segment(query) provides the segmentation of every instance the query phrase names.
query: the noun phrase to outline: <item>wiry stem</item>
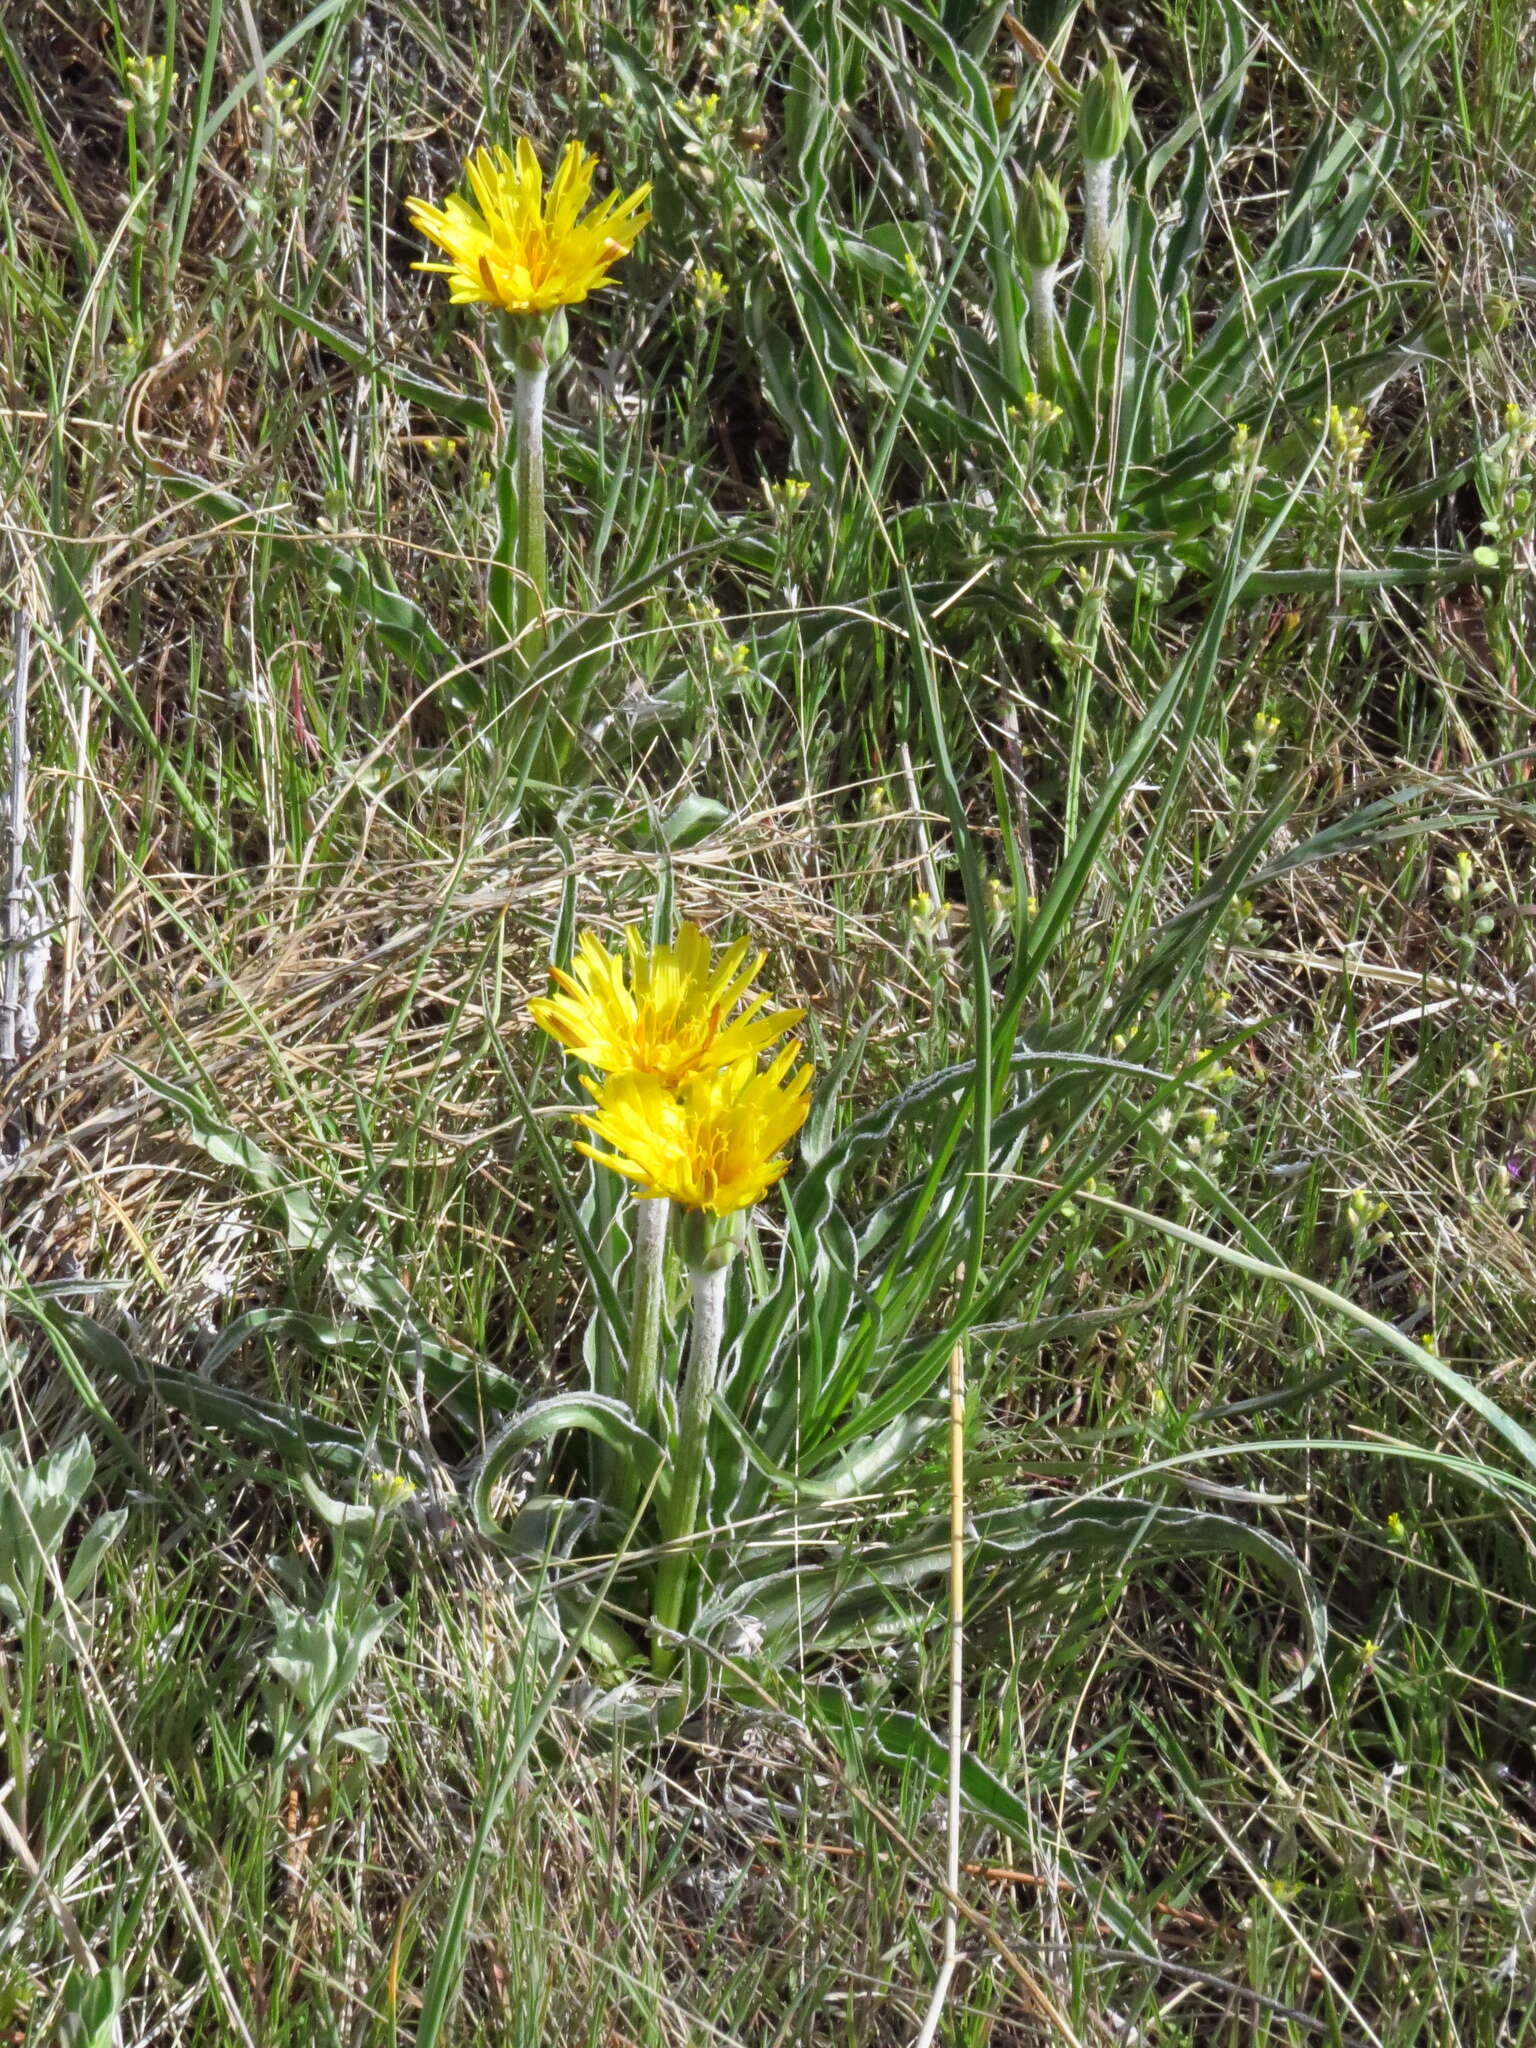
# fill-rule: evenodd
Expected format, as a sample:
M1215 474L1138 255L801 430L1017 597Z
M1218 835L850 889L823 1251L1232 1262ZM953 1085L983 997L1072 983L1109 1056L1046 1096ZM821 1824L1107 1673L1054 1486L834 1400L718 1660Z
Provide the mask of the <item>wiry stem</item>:
M688 1368L682 1391L669 1499L662 1530L671 1548L660 1565L653 1609L657 1630L653 1643L653 1670L664 1676L676 1659L676 1646L668 1638L678 1630L694 1561L689 1541L696 1533L707 1455L709 1426L723 1334L728 1266L695 1267L692 1274L693 1320Z
M0 1071L15 1065L21 1004L22 945L25 920L24 846L26 831L26 776L28 761L26 717L31 645L30 619L24 610L18 610L15 621L14 651L9 708L9 770L6 833L5 889L0 939Z

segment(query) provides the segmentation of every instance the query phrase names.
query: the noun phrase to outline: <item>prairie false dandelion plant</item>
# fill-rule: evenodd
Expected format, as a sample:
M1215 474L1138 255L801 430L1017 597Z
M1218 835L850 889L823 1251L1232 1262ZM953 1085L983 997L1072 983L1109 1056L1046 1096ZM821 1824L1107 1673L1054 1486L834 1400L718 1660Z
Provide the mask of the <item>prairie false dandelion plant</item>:
M544 487L543 426L548 372L565 347L564 312L607 284L614 264L630 253L647 221L648 183L625 197L615 192L588 208L597 161L578 141L568 141L546 192L539 160L525 137L513 155L497 147L472 153L465 169L471 197L451 194L441 206L413 196L405 204L415 227L449 258L414 266L449 278L451 303L493 305L503 314L514 373L515 513L505 524L497 560L508 559L516 577L510 616L500 623L535 654L548 601Z
M673 944L648 945L636 926L612 954L590 933L581 934L570 971L551 970L556 992L529 1005L531 1019L605 1079L582 1078L594 1107L577 1120L599 1145L577 1140L578 1151L632 1183L636 1196L626 1396L634 1419L649 1429L666 1415L657 1387L666 1234L671 1204L682 1210L681 1247L691 1280L692 1328L687 1372L677 1395L662 1532L670 1545L657 1581L653 1613L661 1631L652 1653L659 1672L671 1668L670 1639L682 1620L692 1566L687 1546L696 1533L723 1330L727 1272L741 1215L762 1199L788 1169L783 1154L808 1116L811 1073L793 1039L780 1045L765 1068L758 1061L805 1013L770 1009L766 995L751 993L765 956L738 940L717 961L702 931L685 922Z

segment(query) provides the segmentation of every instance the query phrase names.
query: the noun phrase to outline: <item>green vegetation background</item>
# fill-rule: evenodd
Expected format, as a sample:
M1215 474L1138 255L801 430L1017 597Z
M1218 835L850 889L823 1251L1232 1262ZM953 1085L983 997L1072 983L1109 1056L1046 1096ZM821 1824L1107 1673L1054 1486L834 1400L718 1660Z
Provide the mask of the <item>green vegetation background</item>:
M969 1482L980 1506L1117 1492L1228 1517L1299 1556L1331 1627L1309 1684L1305 1602L1244 1550L1140 1557L1131 1538L1088 1570L991 1579L971 1626L965 1956L942 2027L951 2041L1520 2042L1532 2034L1533 1655L1531 1114L1533 29L1523 6L1158 0L1142 7L786 0L778 7L74 1L0 19L0 593L33 621L28 842L39 1038L6 1086L0 1184L5 1439L0 2022L21 2043L880 2043L913 2038L937 1968L942 1811L918 1728L944 1728L944 1631L841 1649L807 1699L788 1658L662 1747L611 1741L580 1682L551 1691L523 1564L483 1540L461 1497L371 1498L362 1540L292 1477L295 1426L431 1447L467 1490L498 1401L570 1382L587 1307L545 1156L567 1086L521 1019L578 920L607 928L669 908L761 940L847 1115L972 1052L985 996L1015 992L1025 1041L1120 1065L1114 1089L1052 1096L1031 1128L1030 1189L989 1246L1016 1292L972 1341ZM531 672L491 631L501 393L489 335L419 275L402 197L448 190L473 139L593 144L621 183L655 179L655 220L615 287L578 313L551 411L551 569L561 616ZM1135 80L1120 267L1104 291L1081 270L1073 96L1106 52ZM1058 365L1032 345L1015 203L1037 163L1059 178L1072 214ZM945 1506L939 1461L813 1531L830 1563ZM486 1369L482 1413L436 1400L433 1354L355 1337L402 1308ZM872 1205L927 1158L915 1118L853 1194Z

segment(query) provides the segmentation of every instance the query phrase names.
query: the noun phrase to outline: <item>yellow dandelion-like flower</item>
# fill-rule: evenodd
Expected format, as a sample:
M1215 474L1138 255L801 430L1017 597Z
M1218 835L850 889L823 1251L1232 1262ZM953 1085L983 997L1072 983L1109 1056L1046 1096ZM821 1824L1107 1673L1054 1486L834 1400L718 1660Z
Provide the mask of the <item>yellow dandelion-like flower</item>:
M529 141L522 137L513 156L498 147L477 151L467 160L466 177L474 202L454 193L439 207L414 196L405 202L414 226L452 260L417 263L413 268L448 276L452 304L486 303L516 314L540 314L578 303L608 282L611 267L630 252L650 217L644 206L652 187L647 183L626 197L614 191L584 215L598 159L574 139L566 144L546 195L541 168Z
M753 1059L802 1019L803 1010L767 1011L768 997L759 994L733 1019L729 1014L748 993L766 957L761 951L748 960L748 941L740 939L713 963L708 939L692 922L683 924L673 945L648 946L638 926L628 928L622 949L610 954L590 931L580 935L570 973L552 969L552 980L560 992L530 1003L529 1017L576 1056L604 1073L642 1073L675 1090L691 1073Z
M755 1205L787 1170L788 1160L776 1156L798 1133L809 1111L810 1066L796 1066L800 1045L790 1040L761 1072L750 1057L715 1071L696 1071L674 1092L652 1074L633 1072L612 1075L601 1087L587 1080L597 1110L578 1121L614 1149L607 1152L579 1140L576 1149L635 1183L641 1195L668 1197L683 1208L725 1216Z

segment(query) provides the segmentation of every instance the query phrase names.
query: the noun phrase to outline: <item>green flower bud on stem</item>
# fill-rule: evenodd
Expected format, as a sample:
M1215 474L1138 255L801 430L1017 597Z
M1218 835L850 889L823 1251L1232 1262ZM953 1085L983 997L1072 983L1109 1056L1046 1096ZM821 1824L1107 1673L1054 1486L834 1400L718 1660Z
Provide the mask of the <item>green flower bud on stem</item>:
M1060 264L1067 245L1069 225L1065 202L1058 186L1042 168L1037 168L1023 194L1019 215L1020 250L1026 263L1033 271L1054 270Z
M1043 169L1037 168L1022 195L1018 223L1020 253L1029 271L1030 333L1036 380L1047 390L1055 373L1056 331L1055 291L1059 265L1066 249L1069 229L1067 210L1059 188Z
M1124 146L1130 123L1130 100L1119 71L1111 59L1097 72L1084 90L1079 106L1078 133L1084 160L1083 198L1084 220L1084 253L1088 269L1102 281L1107 278L1114 256L1115 234L1113 212L1114 165Z
M1090 163L1114 160L1122 152L1129 130L1131 115L1130 99L1120 72L1112 60L1108 60L1084 88L1079 107L1078 136L1084 160Z

